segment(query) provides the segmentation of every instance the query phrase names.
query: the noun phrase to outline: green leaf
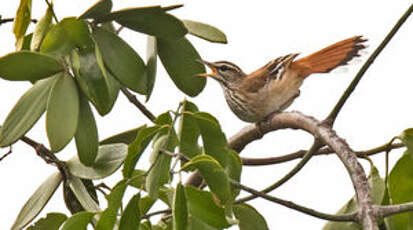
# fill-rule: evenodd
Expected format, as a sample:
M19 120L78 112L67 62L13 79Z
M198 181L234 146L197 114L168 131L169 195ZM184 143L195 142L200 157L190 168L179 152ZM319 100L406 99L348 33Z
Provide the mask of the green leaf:
M218 230L221 228L217 228L213 227L193 216L189 216L188 226L188 230L200 230L198 229L207 230Z
M93 41L89 33L88 27L85 21L81 20L72 17L70 18L65 18L62 20L49 31L43 41L40 48L40 52L59 57L67 55L71 53L75 49L81 49L81 50L93 48Z
M238 153L233 150L229 150L229 152L227 164L224 169L226 174L232 179L238 182L240 182L241 178L242 166L242 161ZM241 189L234 187L236 186L231 185L231 192L234 200L239 194L240 190Z
M70 187L70 188L79 202L86 211L93 212L97 212L101 211L99 206L93 198L92 198L84 184L82 183L81 179L73 175L69 178L68 183Z
M67 182L63 184L63 196L65 204L68 210L73 214L78 212L85 211L85 209L75 195ZM81 181L86 189L88 193L94 201L98 204L99 204L99 202L97 196L96 188L92 180L85 179L81 179Z
M186 230L187 228L188 219L188 215L186 199L185 195L184 186L180 183L179 182L175 191L173 202L172 214L173 216L173 230Z
M169 155L164 154L160 154L160 150L163 148L167 148L169 140L170 139L168 134L158 137L154 142L153 151L151 155L151 161L152 165L147 177L146 178L146 185L145 187L147 191L149 196L154 199L158 198L159 192L159 188L164 184L168 182L170 177L169 173L171 158Z
M385 193L385 187L384 180L380 176L378 170L372 164L368 181L371 191L372 200L374 204L381 204ZM337 222L329 221L323 228L323 230L334 230L338 229L343 230L360 230L362 229L360 225L356 223L352 222ZM357 200L355 196L347 202L336 214L348 214L353 212L357 210Z
M92 220L92 219L95 214L90 212L84 211L85 212L80 212L75 214L68 219L64 224L61 229L62 230L86 230L88 225Z
M108 85L108 77L107 73L102 71L101 67L99 66L96 54L98 50L96 46L96 49L79 50L78 52L73 52L71 58L72 56L72 63L77 82L84 93L94 105L100 115L104 115L108 113L111 109L113 105L113 100L111 97Z
M182 21L190 34L206 40L212 42L223 43L227 44L227 39L225 34L220 30L215 27L212 26L204 23L188 20L182 20Z
M161 128L162 127L156 126L152 126L154 127L150 127L142 129L138 134L136 138L128 147L128 152L127 156L125 160L124 166L122 170L123 175L127 178L131 177L131 176L136 164L138 161L141 155L153 137Z
M148 36L147 41L147 55L145 73L147 81L147 92L146 101L148 101L150 97L154 87L156 77L157 63L157 43L156 38L152 36Z
M31 15L32 1L30 0L20 0L20 4L16 14L13 26L13 31L15 35L16 39L16 46L19 47L18 45L21 40L24 36L27 29L30 23L31 19Z
M413 161L413 155L407 150L402 157L397 161L392 170L389 176L388 181L389 190L390 198L393 204L400 204L413 201L413 173L412 169ZM405 212L405 213L394 215L390 217L385 218L386 222L393 222L394 229L400 230L409 229L413 228L413 212Z
M131 198L122 214L121 218L120 219L119 226L118 230L139 230L140 222L141 218L140 207L140 194L138 193Z
M99 143L98 136L98 132L94 116L87 99L85 95L80 94L79 101L80 105L79 106L79 116L78 123L75 135L75 141L77 149L77 154L80 162L86 166L92 166L94 163L97 156Z
M208 185L211 191L216 194L222 204L226 204L231 201L231 195L230 184L227 175L222 167L215 159L208 155L198 155L193 158L182 167L182 170L185 170L189 168L194 167L198 169Z
M225 168L227 164L228 152L228 146L227 141L225 135L222 131L220 126L217 120L212 115L203 112L199 112L192 115L196 120L203 140L204 148L205 153L211 156L217 160Z
M148 85L146 75L144 74L145 70L145 64L139 55L125 41L115 34L104 29L98 28L94 28L92 34L101 52L105 65L114 76L125 86L141 94L147 94L148 89L147 86Z
M201 149L198 143L198 140L200 135L200 131L198 127L197 120L189 113L199 112L197 107L194 103L184 100L182 108L182 114L180 118L179 124L179 128L178 130L180 143L179 144L179 152L184 154L186 156L191 158L201 153Z
M20 230L32 221L40 212L48 202L53 195L60 184L62 179L60 173L56 172L47 178L33 194L28 200L20 211L11 229L12 230Z
M74 176L86 179L93 179L93 180L105 178L113 173L120 167L124 160L126 156L127 152L127 145L118 143L120 144L115 144L103 145L99 147L98 154L94 164L90 167L84 166L79 160L77 156L74 157L66 162L66 164L69 170Z
M63 71L63 66L55 59L46 55L28 51L20 51L11 53L10 53L0 58L0 77L7 80L20 81L36 81L45 78L47 78L59 72Z
M267 230L269 229L265 220L261 214L253 207L247 204L238 204L240 205L235 205L233 208L234 213L236 217L239 221L239 226L240 230Z
M46 120L46 129L52 152L57 152L63 149L68 144L75 134L77 128L79 115L79 98L76 84L73 78L69 74L65 73L57 77L57 79L51 90L47 105Z
M123 26L138 32L144 33L158 37L169 39L177 39L182 37L188 32L184 25L180 20L173 16L165 12L161 7L157 6L152 7L132 8L113 12L105 17L99 18L99 22L114 20Z
M80 16L79 15L79 19L85 19L94 18L98 18L108 14L111 10L113 5L111 0L101 0L96 3Z
M407 148L409 152L413 154L413 128L409 128L409 129L404 130L399 136L400 139Z
M163 65L171 78L177 87L183 92L188 95L192 97L198 95L202 91L205 86L206 82L205 78L195 76L201 73L205 73L205 66L197 61L195 61L201 59L199 54L190 42L186 38L182 38L178 40L174 40L158 39L158 53Z
M50 7L48 7L46 13L39 21L36 25L35 30L34 29L32 40L31 38L30 50L34 51L38 51L43 40L47 33L50 29L51 28L53 9Z
M187 186L185 189L185 194L187 199L188 205L189 214L194 217L211 226L216 228L221 229L229 227L230 225L226 219L225 214L224 208L217 206L211 193L206 191L202 191L195 188L191 186Z
M105 140L100 141L99 143L100 145L116 143L121 143L128 144L128 145L133 142L136 138L138 133L144 128L146 128L146 126L145 125L129 130L123 132L104 139Z
M154 199L148 196L145 196L139 200L139 211L142 215L147 213L156 201L156 199Z
M39 219L36 223L31 226L28 227L27 230L58 230L59 228L67 218L67 217L65 214L61 213L48 213L46 217L44 218Z
M15 105L8 115L2 126L0 130L0 147L8 146L14 143L26 133L36 122L44 112L46 107L47 101L49 95L50 89L55 80L55 77L50 78L38 81L23 95Z
M30 47L32 38L33 37L33 33L29 33L31 34L26 34L28 35L24 36L21 46L21 49L18 50L25 51L30 51Z
M110 194L105 197L108 201L108 206L101 214L96 226L96 230L112 230L116 221L118 213L118 211L122 203L122 199L126 189L126 185L127 185L123 179L122 181L115 185Z

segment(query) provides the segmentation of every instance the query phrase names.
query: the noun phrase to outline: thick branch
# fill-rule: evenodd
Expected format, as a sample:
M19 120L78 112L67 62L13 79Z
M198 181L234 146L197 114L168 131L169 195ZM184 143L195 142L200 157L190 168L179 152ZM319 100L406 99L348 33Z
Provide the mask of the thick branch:
M243 185L235 181L231 181L231 182L234 186L239 188L252 194L255 196L263 198L270 201L284 206L289 208L321 219L333 221L355 221L357 220L356 215L357 213L348 214L340 215L332 215L320 212L313 209L302 206L294 203L290 201L284 200L253 189L249 187Z
M374 208L376 211L377 218L378 217L385 217L401 213L411 211L413 211L413 202L407 202L409 203L405 203L396 205L389 205L385 206L375 205Z
M242 157L243 165L248 166L256 166L269 165L283 163L291 161L297 159L303 158L307 150L299 150L299 151L281 156L264 158L250 158ZM390 144L392 145L386 144L369 150L359 151L355 152L358 158L362 158L391 150L399 148L404 147L404 144L400 143L395 144ZM328 155L334 153L333 149L326 147L319 150L312 155L316 156L323 155Z
M330 113L327 118L331 125L333 124L338 114L351 94L354 90L361 79L367 70L390 41L411 14L413 10L413 3L408 9L401 17L395 25L380 44L369 58L361 68L352 81L335 106Z
M136 96L131 93L130 91L123 87L121 89L122 93L126 96L128 100L138 108L149 120L154 121L156 117L141 103L139 101L136 97Z

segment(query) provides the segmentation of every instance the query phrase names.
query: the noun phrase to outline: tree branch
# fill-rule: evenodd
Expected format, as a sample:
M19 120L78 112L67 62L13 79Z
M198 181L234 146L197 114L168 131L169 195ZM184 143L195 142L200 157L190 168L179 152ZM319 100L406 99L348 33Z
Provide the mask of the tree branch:
M0 25L5 23L12 22L16 19L13 18L6 18L2 19L0 14ZM36 19L31 19L32 24L33 23L37 23L39 21Z
M299 150L299 151L281 156L264 158L251 158L241 157L244 166L256 166L269 165L283 163L291 161L297 159L302 158L308 150ZM392 145L386 144L369 150L359 151L355 152L358 158L362 158L391 150L400 148L405 146L401 142L396 144L390 144ZM334 153L332 149L328 147L320 149L312 155L315 155L313 156L328 155Z
M320 212L294 203L290 201L284 200L253 189L249 187L243 185L235 181L231 181L231 182L234 186L250 193L254 196L260 197L270 201L284 206L289 208L321 219L333 221L342 221L340 222L349 221L356 221L357 219L356 217L357 213L346 214L340 215L333 215Z
M326 119L332 126L338 114L351 94L354 90L363 76L367 70L390 41L394 36L410 15L413 10L413 3L397 22L388 34L361 68L352 81L339 100Z
M123 87L121 87L121 89L122 93L126 96L128 100L138 108L147 118L153 122L155 119L156 118L143 104L138 101L137 97L130 92L130 91Z
M385 206L375 205L374 208L376 212L377 217L381 217L381 218L397 214L410 211L413 211L413 202L407 202L409 203L405 203L396 205L387 205Z
M65 162L61 161L55 156L53 152L46 148L44 145L37 142L28 137L24 136L19 139L30 146L36 151L37 155L41 157L46 163L55 165L61 173L63 180L65 180L69 178L70 174Z
M314 142L312 146L304 156L300 162L290 171L283 177L275 183L273 184L261 191L261 193L268 193L274 190L282 185L290 179L299 172L310 159L315 152L317 152L321 145L320 141L316 139ZM258 195L254 194L253 195L242 198L236 201L238 203L243 203L256 198L257 196Z

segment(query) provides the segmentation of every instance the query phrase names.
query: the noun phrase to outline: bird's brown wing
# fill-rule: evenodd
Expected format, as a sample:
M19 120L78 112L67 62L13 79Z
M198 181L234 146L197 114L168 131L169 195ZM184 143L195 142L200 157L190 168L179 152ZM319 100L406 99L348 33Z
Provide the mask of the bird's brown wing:
M294 59L299 54L295 53L281 56L271 61L262 67L248 75L244 82L242 86L243 90L250 92L256 92L258 91L267 84L275 80L280 80L283 76L283 75Z

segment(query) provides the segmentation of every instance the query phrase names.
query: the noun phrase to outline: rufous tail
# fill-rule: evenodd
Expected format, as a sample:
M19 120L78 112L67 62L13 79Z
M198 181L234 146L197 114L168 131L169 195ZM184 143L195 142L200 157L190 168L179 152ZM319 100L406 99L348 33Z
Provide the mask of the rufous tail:
M354 37L343 40L327 47L308 56L302 58L292 63L291 68L297 71L300 77L306 77L313 73L327 73L339 66L345 65L351 60L355 57L360 56L359 51L367 47L362 43L368 40L361 37L363 36L354 36Z

